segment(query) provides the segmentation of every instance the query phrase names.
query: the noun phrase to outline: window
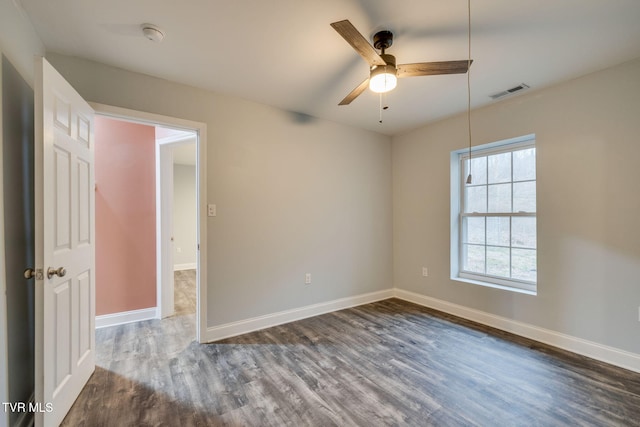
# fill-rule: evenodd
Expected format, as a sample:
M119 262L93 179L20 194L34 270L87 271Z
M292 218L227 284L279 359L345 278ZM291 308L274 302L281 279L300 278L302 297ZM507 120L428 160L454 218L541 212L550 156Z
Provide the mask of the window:
M535 293L537 278L536 167L536 152L534 136L521 138L473 148L470 163L468 151L462 150L452 153L452 218L455 222L452 232L452 278L495 287L522 290ZM465 183L471 165L472 184Z

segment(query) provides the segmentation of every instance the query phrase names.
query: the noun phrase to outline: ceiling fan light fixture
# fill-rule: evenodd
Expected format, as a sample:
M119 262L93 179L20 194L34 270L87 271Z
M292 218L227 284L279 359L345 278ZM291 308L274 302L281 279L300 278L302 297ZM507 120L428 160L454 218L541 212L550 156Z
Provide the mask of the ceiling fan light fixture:
M394 89L397 85L396 68L388 65L381 66L376 66L372 68L370 75L369 86L370 90L376 93L385 93Z

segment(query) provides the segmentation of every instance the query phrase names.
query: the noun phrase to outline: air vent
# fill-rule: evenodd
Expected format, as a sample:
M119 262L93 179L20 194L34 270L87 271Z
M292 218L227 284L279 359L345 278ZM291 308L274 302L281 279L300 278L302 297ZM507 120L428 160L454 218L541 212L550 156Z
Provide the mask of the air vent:
M530 87L526 84L523 83L521 84L506 90L490 95L490 98L494 100L498 99L529 88Z

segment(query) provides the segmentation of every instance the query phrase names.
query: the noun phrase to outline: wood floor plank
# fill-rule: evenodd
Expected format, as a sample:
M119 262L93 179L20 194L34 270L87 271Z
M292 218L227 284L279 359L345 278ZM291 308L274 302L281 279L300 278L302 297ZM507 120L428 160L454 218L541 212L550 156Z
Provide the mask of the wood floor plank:
M196 277L185 272L180 279L184 313L168 318L97 330L97 369L62 424L66 426L448 426L640 426L640 375L626 370L406 302L392 299L299 321L204 345L195 342L195 306L188 297L185 283L194 283Z

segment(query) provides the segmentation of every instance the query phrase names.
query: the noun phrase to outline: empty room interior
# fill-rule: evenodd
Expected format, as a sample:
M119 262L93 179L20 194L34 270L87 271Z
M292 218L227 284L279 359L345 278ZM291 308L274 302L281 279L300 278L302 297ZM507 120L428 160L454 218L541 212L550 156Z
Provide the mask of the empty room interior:
M139 426L143 425L314 426L554 426L563 425L640 426L640 196L638 189L640 143L640 2L633 0L527 0L294 1L222 0L185 2L0 0L1 108L0 291L0 426Z

